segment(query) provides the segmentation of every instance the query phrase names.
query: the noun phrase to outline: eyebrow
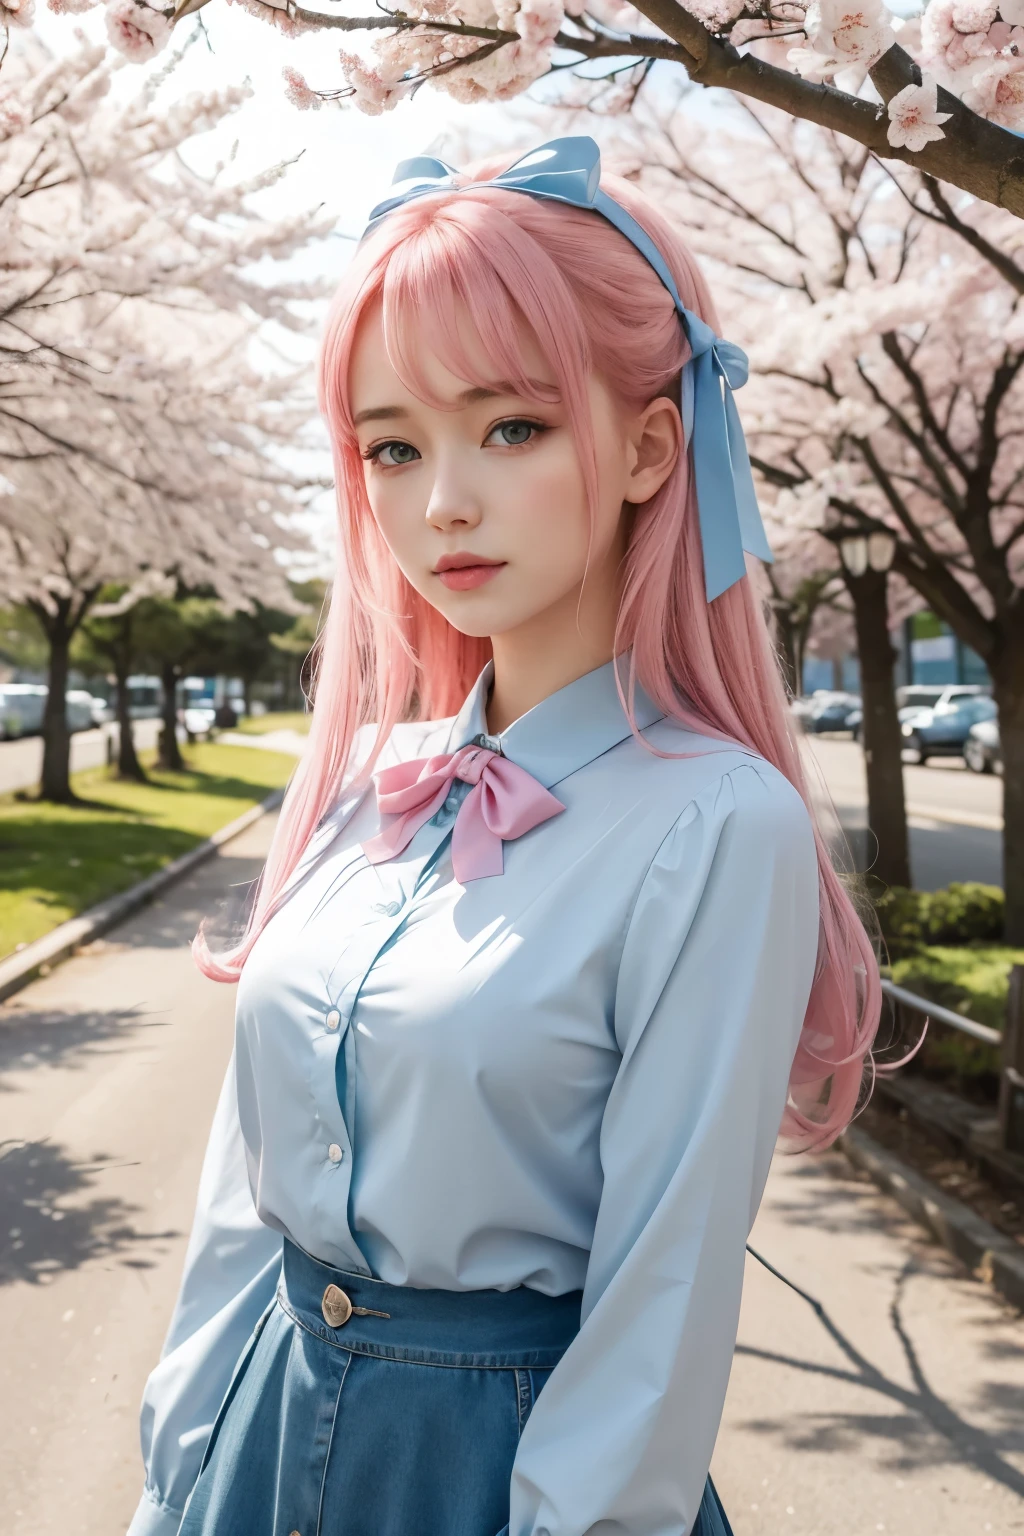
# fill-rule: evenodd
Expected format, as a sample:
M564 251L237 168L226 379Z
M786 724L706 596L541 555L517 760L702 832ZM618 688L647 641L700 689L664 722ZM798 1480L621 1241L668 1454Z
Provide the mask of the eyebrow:
M502 381L497 388L473 387L459 393L456 397L457 407L464 407L489 399L505 398L509 396L518 396L519 392L511 381ZM396 406L369 407L355 415L352 424L356 427L369 422L404 419L410 415L404 407Z

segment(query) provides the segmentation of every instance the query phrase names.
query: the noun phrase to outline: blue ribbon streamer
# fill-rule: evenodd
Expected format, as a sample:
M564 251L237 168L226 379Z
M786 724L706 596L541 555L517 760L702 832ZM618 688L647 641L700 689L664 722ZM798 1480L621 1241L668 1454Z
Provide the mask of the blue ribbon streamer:
M558 138L533 151L487 183L458 183L458 171L433 156L416 156L398 164L389 196L372 209L363 239L392 211L424 195L491 185L599 213L626 237L647 261L673 299L692 353L683 369L682 410L685 436L692 445L707 601L720 596L745 574L744 550L769 564L773 559L757 504L748 452L733 394L748 380L748 359L741 347L717 337L707 323L683 305L671 273L655 243L635 219L600 188L600 148L589 135Z

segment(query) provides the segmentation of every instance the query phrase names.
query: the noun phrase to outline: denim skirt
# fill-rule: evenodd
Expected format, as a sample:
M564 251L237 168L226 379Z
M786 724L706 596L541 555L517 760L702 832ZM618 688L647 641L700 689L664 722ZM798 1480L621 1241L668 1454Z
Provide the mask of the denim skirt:
M457 1292L393 1286L323 1265L286 1241L282 1279L276 1301L261 1320L240 1359L211 1435L201 1470L184 1515L178 1536L506 1536L508 1532L510 1477L519 1439L538 1394L580 1326L581 1292L551 1298L531 1290ZM709 1478L693 1536L732 1536Z

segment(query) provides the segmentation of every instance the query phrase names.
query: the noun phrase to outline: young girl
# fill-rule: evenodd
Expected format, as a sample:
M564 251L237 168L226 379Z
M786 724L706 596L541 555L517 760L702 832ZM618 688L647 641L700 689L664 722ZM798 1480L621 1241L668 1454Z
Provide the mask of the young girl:
M339 573L321 646L310 747L289 791L247 936L228 958L196 948L206 974L238 985L236 1049L213 1128L179 1303L142 1407L147 1480L131 1536L728 1536L729 1525L707 1476L734 1348L746 1245L779 1129L800 1149L828 1143L853 1114L880 1007L872 952L812 826L779 674L742 549L767 556L730 386L744 381L744 356L722 339L701 274L676 232L634 187L601 174L594 141L564 138L500 173L457 174L433 159L405 162L346 275L328 325L321 363L322 402L334 445L341 538Z

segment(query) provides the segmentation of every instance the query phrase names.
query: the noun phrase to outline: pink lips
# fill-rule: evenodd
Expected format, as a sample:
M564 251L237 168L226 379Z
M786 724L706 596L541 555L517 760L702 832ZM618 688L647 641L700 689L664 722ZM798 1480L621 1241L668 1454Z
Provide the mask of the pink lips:
M493 578L506 562L488 560L468 552L459 552L441 556L435 568L435 573L447 588L454 591L466 591L481 586Z

